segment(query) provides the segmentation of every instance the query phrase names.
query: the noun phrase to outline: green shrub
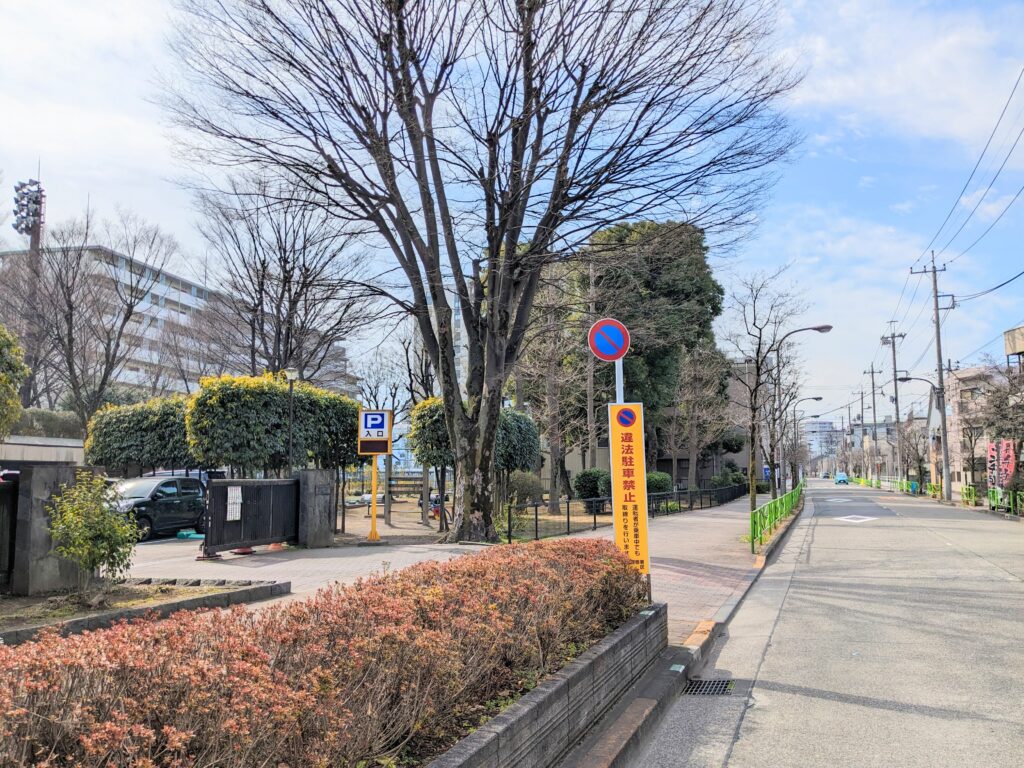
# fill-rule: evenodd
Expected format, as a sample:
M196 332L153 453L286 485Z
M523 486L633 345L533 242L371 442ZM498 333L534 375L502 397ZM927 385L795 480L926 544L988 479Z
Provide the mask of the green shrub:
M672 479L670 474L658 471L652 471L647 473L646 477L648 493L664 493L672 491Z
M226 376L202 378L199 391L188 401L185 410L186 431L189 449L203 467L232 466L247 472L264 468L281 469L288 465L290 401L293 400L292 453L295 466L303 467L312 462L323 467L343 466L356 460L357 404L350 399L299 381L290 396L287 382L282 375L266 374L262 376Z
M602 494L601 489L601 481L604 477L608 483L608 488L610 491L610 473L606 470L595 468L590 468L577 473L573 479L573 488L576 496L581 499L596 498L609 495L606 493Z
M19 391L25 378L29 375L29 370L23 361L23 352L16 339L4 326L0 323L0 439L5 438L20 417L22 408L19 395Z
M598 491L599 497L611 497L611 476L609 472L605 472L598 478Z
M29 436L58 438L81 439L83 431L77 415L73 411L52 410L41 408L27 408L22 410L21 417L13 428L11 434Z
M494 455L495 468L502 472L527 471L533 468L538 462L540 455L539 431L534 421L523 412L512 409L503 409L500 415L495 444Z
M129 466L175 468L198 466L198 462L189 449L186 432L186 399L181 395L162 398L154 398L142 403L123 406L105 406L90 419L85 444L86 459L91 464L122 469Z
M59 555L77 564L79 568L79 590L85 592L95 575L111 580L124 579L129 569L138 534L133 513L119 511L116 491L108 485L103 477L84 470L78 470L73 485L63 484L46 508L50 517L49 529Z
M540 478L530 472L518 470L510 474L508 487L509 500L518 505L543 501L543 486Z
M770 483L766 481L756 481L756 493L759 494L770 493Z

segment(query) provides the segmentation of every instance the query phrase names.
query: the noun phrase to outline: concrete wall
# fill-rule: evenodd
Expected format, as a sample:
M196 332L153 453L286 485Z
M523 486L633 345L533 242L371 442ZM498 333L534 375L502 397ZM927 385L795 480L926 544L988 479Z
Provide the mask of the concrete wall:
M75 588L78 583L78 566L56 555L49 531L49 515L46 509L52 495L57 492L62 484L74 482L75 468L66 466L33 466L23 468L19 480L19 494L15 541L14 565L11 578L11 592L16 595L30 595Z
M636 616L560 671L549 677L505 711L456 744L453 748L429 764L429 768L547 768L557 764L610 707L643 675L658 655L667 645L667 606L658 604Z
M334 494L335 474L333 470L301 470L295 473L299 480L299 498L298 543L306 547L330 547L334 540L335 516Z
M14 464L61 464L82 465L84 461L83 441L78 439L25 436L12 435L0 444L0 467L9 467Z

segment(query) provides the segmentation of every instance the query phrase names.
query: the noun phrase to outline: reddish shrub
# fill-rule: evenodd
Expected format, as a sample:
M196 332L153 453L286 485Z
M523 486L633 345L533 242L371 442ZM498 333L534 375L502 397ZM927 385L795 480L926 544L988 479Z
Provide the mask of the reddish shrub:
M416 755L438 750L458 736L461 720L486 701L520 688L523 681L550 671L632 615L644 602L644 585L610 543L597 540L565 540L496 548L443 563L433 562L323 590L307 600L260 611L181 612L165 620L145 620L64 639L52 631L27 644L0 648L0 764L51 766L346 766L411 749Z

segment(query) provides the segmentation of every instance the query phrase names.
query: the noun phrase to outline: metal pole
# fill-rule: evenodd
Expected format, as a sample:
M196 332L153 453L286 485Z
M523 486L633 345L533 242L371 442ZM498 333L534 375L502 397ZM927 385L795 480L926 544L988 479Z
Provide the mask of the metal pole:
M615 379L616 403L624 403L624 386L623 365L622 358L620 358L614 362L615 370Z
M951 490L948 440L945 401L944 376L941 342L941 325L939 315L937 277L934 259L934 252L932 252L932 269L934 324L935 330L937 362L938 384L936 392L936 402L940 417L940 430L942 445L943 496L946 501L951 500Z
M289 415L288 438L288 455L289 473L290 475L294 467L293 458L293 428L294 408L293 399L294 381L289 378Z
M900 413L898 390L898 375L896 353L896 338L905 338L905 334L897 334L893 331L889 336L892 349L892 356L894 399L896 430L897 470L897 479L902 481L903 477L902 443Z
M371 460L371 529L367 539L369 541L379 541L380 537L377 531L377 494L378 480L377 455L372 455Z

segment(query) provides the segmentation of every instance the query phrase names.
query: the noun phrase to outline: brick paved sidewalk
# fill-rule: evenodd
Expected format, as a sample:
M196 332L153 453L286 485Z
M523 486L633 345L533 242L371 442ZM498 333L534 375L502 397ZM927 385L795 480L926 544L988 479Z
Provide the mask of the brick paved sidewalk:
M747 577L756 564L749 545L742 537L749 534L749 497L745 496L722 506L650 519L649 526L653 599L658 602L666 602L669 607L669 643L683 643L700 621L713 618L720 608L748 584ZM611 529L582 534L612 538ZM758 497L758 503L764 503L769 497Z
M749 498L743 497L723 506L650 519L653 599L668 603L670 642L681 643L701 620L710 619L742 587L755 561L742 537L749 532ZM481 549L477 546L442 544L398 544L379 547L339 547L327 549L290 549L247 556L226 555L221 561L195 561L199 542L168 539L139 545L130 576L141 577L211 578L292 581L292 599L306 595L334 581L348 583L386 568L396 569L427 560L443 560ZM607 527L577 535L612 538L612 529Z

